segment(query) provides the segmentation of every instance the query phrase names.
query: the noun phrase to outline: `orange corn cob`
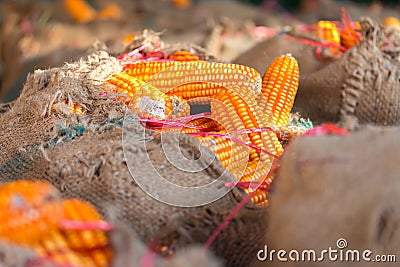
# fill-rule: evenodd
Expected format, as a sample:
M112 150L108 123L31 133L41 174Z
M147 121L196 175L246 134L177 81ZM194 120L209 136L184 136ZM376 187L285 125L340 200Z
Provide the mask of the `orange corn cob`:
M156 74L146 81L163 92L167 93L177 87L185 86L194 83L213 83L219 86L228 88L239 87L247 90L247 94L255 96L261 90L261 79L259 73L255 70L246 66L235 64L212 63L204 61L199 61L195 62L181 62Z
M82 0L64 0L64 7L68 13L72 18L75 22L82 23L86 23L91 21L95 19L96 15L96 10L93 9L86 1Z
M57 193L52 186L47 183L41 182L34 182L21 180L11 183L7 183L0 186L0 238L7 241L18 244L31 244L35 243L49 230L56 228L62 215L62 210L59 205L59 201ZM29 214L37 214L35 217Z
M149 101L165 102L155 99L165 99L165 97L175 97L180 101L196 102L196 99L209 99L211 107L211 113L210 118L202 118L191 121L180 129L171 127L166 127L165 131L177 130L197 136L203 145L211 149L226 169L240 181L249 182L261 182L267 179L272 179L269 173L275 157L279 156L284 152L275 132L270 129L271 125L282 126L287 124L298 86L299 72L297 62L290 54L276 58L265 73L261 84L260 76L254 69L241 65L217 63L211 63L203 61L189 62L150 62L128 65L122 74L115 74L108 82L116 87L114 91L126 94L131 98L129 106L134 109L137 104L141 105L146 102L143 97L147 97ZM244 188L247 193L257 190L253 197L253 202L261 205L268 204L266 188L255 189L249 188ZM185 60L186 52L181 56L178 51L171 59ZM203 131L211 132L208 136L204 136ZM146 85L142 90L137 83ZM229 135L235 137L230 140ZM145 84L140 79L146 80Z
M215 96L217 101L212 101L211 107L212 115L215 120L219 122L226 128L228 132L246 129L253 129L260 128L259 123L250 108L251 103L250 103L233 93L228 90L222 94ZM261 133L254 133L248 134L250 142L259 147L264 147L261 138ZM252 149L250 153L250 160L252 160L259 157L260 153Z
M400 22L397 18L393 17L388 17L384 19L383 19L381 23L384 28L393 27L399 29L400 29Z
M199 57L187 51L181 50L182 51L177 51L170 55L168 58L173 60L182 61L197 61L201 60Z
M206 131L217 132L224 129L221 124L216 121L209 118L202 118L194 120L193 120L185 124L187 125L181 129L180 128L180 132L185 133L191 133L202 132Z
M344 27L344 28L341 32L341 45L345 47L346 48L350 48L358 44L360 40L360 37L357 32L360 28L360 27L359 23L355 22L354 24L353 22L353 26L349 24Z
M227 89L217 84L204 82L192 82L194 83L186 84L182 85L171 89L166 92L167 95L174 95L178 96L183 99L191 102L192 103L209 103L209 101L205 101L205 98L208 98L219 93L222 91ZM202 101L196 101L197 99Z
M338 29L337 28L335 23L330 21L320 21L315 24L316 34L318 37L322 39L335 44L340 45L340 34Z
M358 22L354 22L348 17L344 8L342 10L342 18L343 28L341 31L341 45L347 48L350 48L356 45L357 45L360 40L360 35L355 31L360 30L360 25Z
M315 24L316 34L318 37L333 45L338 46L336 47L331 47L330 50L332 54L336 54L339 52L339 48L341 43L341 40L340 33L334 22L328 21L320 21Z
M230 99L229 94L226 93L218 97L221 102L211 102L212 111L212 115L216 121L220 122L222 126L226 128L228 132L232 132L236 130L264 128L268 125L268 121L262 115L255 102L252 102L252 98L246 99L246 96L234 96ZM267 176L272 165L273 159L272 155L280 155L282 151L282 147L279 143L275 133L271 131L265 131L257 133L252 133L237 135L236 137L263 150L262 152L251 147L247 153L248 157L240 159L236 157L235 161L242 162L245 160L247 164L246 168L241 170L239 180L256 181L263 181ZM247 169L253 166L256 166L252 172Z
M125 65L123 69L123 72L131 76L143 81L147 81L150 77L175 65L179 64L179 62L171 61L164 62L144 61L146 62L141 62L130 64Z
M119 73L117 74L113 74L106 82L109 84L113 85L112 90L112 91L116 92L120 94L126 95L127 101L128 102L133 98L139 88L145 84L140 80L125 73Z
M284 126L288 123L290 112L294 103L294 100L297 92L299 79L299 70L297 61L289 54L287 54L276 58L268 68L263 77L262 86L262 96L267 103L264 108L265 112L270 112L272 116L272 123L277 126ZM261 102L260 97L257 102Z
M79 200L62 200L57 197L54 188L47 183L20 180L16 182L0 185L0 240L29 247L37 253L38 260L49 261L57 265L68 266L82 266L93 267L108 266L112 255L108 240L103 230L92 230L84 226L79 229L69 228L65 222L84 223L95 223L102 222L102 218L90 204Z
M100 230L86 230L68 229L59 224L58 228L48 232L33 248L40 256L50 258L52 262L62 265L82 266L93 267L108 266L112 255L108 240L104 232ZM69 221L82 223L102 221L102 219L95 209L89 204L80 200L74 199L62 201L61 205L64 212L63 216L60 222Z
M115 92L127 95L126 101L129 107L136 111L136 112L142 116L163 119L173 116L173 112L177 112L178 107L183 110L186 110L186 102L174 96L168 96L153 86L125 73L120 73L116 74L113 74L106 82L114 86L110 89Z
M200 137L201 144L206 147L213 151L216 156L221 163L224 168L234 177L239 181L246 168L248 160L249 151L248 147L244 146L226 138L220 137Z
M263 190L259 190L253 195L252 200L255 204L262 206L267 206L268 204L267 194Z

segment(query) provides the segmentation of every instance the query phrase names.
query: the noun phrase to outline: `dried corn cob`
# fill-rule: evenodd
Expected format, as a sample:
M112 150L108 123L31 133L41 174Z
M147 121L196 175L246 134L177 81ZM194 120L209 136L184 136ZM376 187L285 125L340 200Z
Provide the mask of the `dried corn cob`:
M58 222L62 216L62 210L59 205L60 201L54 188L48 184L43 182L32 182L22 180L11 183L4 184L0 186L0 238L7 241L18 244L34 244L49 230L57 228ZM38 214L34 217L29 214Z
M206 131L211 132L215 132L220 131L224 129L222 125L216 121L210 118L205 117L199 119L193 120L186 123L185 126L180 129L180 132L185 133L204 132Z
M38 260L46 261L67 266L86 266L91 267L108 266L111 258L111 251L108 240L103 231L94 229L93 225L89 227L84 223L98 223L102 219L94 208L88 203L78 200L62 200L58 198L53 187L46 183L21 180L0 186L0 218L0 240L32 248L38 255ZM72 223L80 223L80 229L68 227Z
M212 96L223 92L226 88L214 83L202 82L194 82L187 84L181 85L171 89L166 92L167 95L174 95L178 96L183 99L189 101L192 103L209 103L209 101L203 100L209 98ZM195 100L201 98L201 101L197 101Z
M361 34L356 31L360 30L360 24L356 22L353 22L347 15L344 8L343 10L342 8L342 20L343 28L340 33L341 41L341 45L345 47L346 48L350 48L356 45L357 45L361 38Z
M207 136L205 137L199 137L201 144L207 147L212 151L213 151L221 163L230 173L234 177L239 181L246 168L248 162L249 152L249 148L230 139L225 137L219 137Z
M178 102L183 100L194 101L198 98L202 100L209 98L211 106L211 118L201 117L178 127L174 126L167 126L163 131L177 130L197 136L203 145L210 148L216 155L226 169L242 182L261 182L267 179L271 179L269 172L275 157L279 156L284 151L274 131L260 129L270 129L271 123L281 127L287 124L297 89L299 76L297 61L290 55L285 55L276 59L267 70L263 78L262 90L260 75L254 70L244 66L231 64L211 63L203 61L191 62L158 62L128 65L123 74L116 74L108 82L116 86L115 91L126 94L131 98L129 106L134 109L147 102L167 103L168 97L176 97ZM256 190L253 197L254 202L262 205L267 203L266 189L245 188L246 192L252 192ZM161 114L166 114L165 105L158 108ZM184 60L179 53L169 58ZM147 81L144 84L138 77ZM143 109L138 109L139 113L143 113ZM162 119L167 118L162 116L155 116Z
M299 71L297 61L289 54L287 54L276 58L268 68L263 77L262 86L262 96L267 102L267 106L264 108L265 112L270 112L272 115L272 124L279 126L283 126L287 125L298 87L299 75ZM258 101L260 104L260 97Z
M64 7L68 13L72 18L75 22L82 23L86 23L91 21L95 19L96 15L96 10L93 9L86 1L82 0L64 0Z
M200 61L201 59L197 56L187 51L181 50L175 52L168 57L169 59L179 61Z
M136 111L139 114L144 117L153 117L163 119L171 117L173 113L180 112L174 109L178 108L185 109L186 102L176 97L166 95L155 87L125 73L120 73L116 74L113 74L106 82L114 86L111 89L112 91L123 94L127 96L126 101L129 107Z
M347 25L342 29L341 34L341 45L345 47L346 48L350 48L358 44L361 38L360 33L356 31L360 29L360 25L358 23L354 23L351 25Z
M113 74L106 82L109 84L114 85L111 90L120 94L126 95L127 100L129 103L129 100L133 98L139 88L144 84L141 80L131 76L125 73L120 73L116 74Z
M318 21L315 25L316 35L320 38L326 41L330 42L334 44L340 45L340 34L338 28L337 28L335 23L331 21L327 21L321 20L323 21Z
M335 23L330 21L319 21L314 25L316 33L316 35L320 38L324 40L328 43L334 45L332 46L335 46L330 48L331 53L335 55L339 53L339 49L341 42L341 38L340 33Z
M241 65L234 64L212 63L204 61L200 61L196 62L182 62L160 72L146 81L163 92L167 93L177 87L183 86L187 84L198 83L213 83L226 88L239 87L244 88L248 94L253 94L254 96L260 92L261 88L261 78L257 71L249 67Z
M268 204L267 194L262 190L257 190L252 197L253 202L258 205L263 206L267 206Z
M123 72L127 74L140 80L145 81L149 79L152 76L160 72L165 70L170 67L175 66L173 65L179 64L179 62L171 61L162 62L152 61L147 61L143 62L139 62L125 65L123 69Z

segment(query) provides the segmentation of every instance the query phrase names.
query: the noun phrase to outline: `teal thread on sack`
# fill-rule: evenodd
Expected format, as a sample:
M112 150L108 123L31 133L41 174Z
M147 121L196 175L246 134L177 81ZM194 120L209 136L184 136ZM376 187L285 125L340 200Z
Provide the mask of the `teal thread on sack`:
M28 151L25 153L19 153L13 158L9 160L4 164L0 168L0 172L1 182L11 181L19 178L25 173L32 168L35 162L37 162L42 156L41 152L38 145L29 145L31 146L24 148Z
M42 152L38 145L30 145L24 148L26 152L16 154L16 156L9 160L0 167L0 182L12 181L20 178L24 174L32 168L37 161L43 157ZM43 149L48 150L56 146L61 140L64 142L68 142L69 140L73 140L83 135L86 130L85 126L81 125L74 126L66 127L62 126L58 126L58 136L48 141L49 145ZM125 119L123 116L122 118L119 118L107 121L102 127L105 130L112 130L118 127L122 127Z
M18 154L0 167L0 182L12 181L18 179L33 167L35 163L43 157L42 152L39 148L39 145L31 145L25 148L26 152ZM59 136L52 139L47 143L51 144L44 149L50 149L55 146L56 146L60 139L64 141L73 140L77 137L82 135L85 131L85 127L81 125L76 126L68 127L59 127Z

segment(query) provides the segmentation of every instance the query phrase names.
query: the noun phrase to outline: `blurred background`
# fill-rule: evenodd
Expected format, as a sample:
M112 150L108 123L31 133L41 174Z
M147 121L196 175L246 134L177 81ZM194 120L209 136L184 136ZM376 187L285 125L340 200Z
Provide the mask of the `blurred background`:
M163 40L169 43L192 43L203 46L216 56L225 61L231 61L261 41L271 37L276 31L283 30L287 26L310 24L322 19L341 20L341 6L345 8L354 21L365 15L377 20L390 16L399 17L400 5L397 1L372 1L294 0L275 1L271 0L244 0L240 1L226 0L222 1L180 0L114 0L35 0L0 0L0 103L11 101L18 97L27 75L35 69L41 69L58 66L78 58L99 47L106 47L114 55L121 53L129 43L145 29L150 29L160 33Z

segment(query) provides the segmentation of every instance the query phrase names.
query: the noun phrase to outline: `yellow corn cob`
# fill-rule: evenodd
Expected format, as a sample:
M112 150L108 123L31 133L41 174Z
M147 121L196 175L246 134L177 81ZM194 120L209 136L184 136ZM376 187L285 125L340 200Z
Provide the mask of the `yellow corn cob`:
M123 73L119 73L117 74L113 74L106 82L109 84L113 85L112 89L111 90L118 93L123 94L127 96L127 100L129 103L129 100L133 98L139 88L144 84L141 80L131 76L129 74Z
M175 61L161 62L148 61L144 62L141 62L130 64L125 65L123 69L124 73L143 81L147 80L152 76L173 66L178 64L180 63Z
M217 137L209 136L207 137L200 137L201 144L213 151L221 163L230 173L234 177L239 180L245 170L248 161L249 153L249 148L243 145L237 143L227 138L221 137Z
M32 246L39 256L50 258L54 262L61 265L82 266L93 267L108 266L111 258L111 250L107 239L103 231L97 230L80 230L59 228L59 229L51 231L44 235L38 244ZM66 200L62 203L64 210L64 218L72 221L87 222L99 221L101 218L91 205L79 200Z
M249 67L241 65L234 64L212 63L204 61L199 61L195 62L182 62L160 72L146 81L163 92L167 93L177 87L184 86L193 83L213 83L219 86L229 88L239 87L247 90L247 94L253 95L253 97L260 92L261 86L261 78L257 71Z
M314 27L315 27L316 31L316 35L322 39L336 44L340 44L340 34L337 28L335 23L331 21L327 21L323 20L317 22Z
M43 236L39 243L33 246L34 250L38 253L39 256L48 257L54 262L61 265L96 267L108 266L111 259L112 253L106 236L104 232L99 230L86 230L66 229L62 227L49 232ZM97 212L90 204L77 199L63 200L62 205L64 212L62 220L66 220L84 222L93 222L103 220Z
M185 107L186 102L175 96L168 96L153 86L139 79L124 73L118 73L112 75L107 81L107 83L113 85L111 90L117 93L127 95L127 99L125 100L129 107L136 111L139 114L146 117L154 117L162 119L172 116L175 107L180 105Z
M148 118L152 118L165 119L172 116L171 115L174 105L170 97L153 87L143 86L135 95L135 96L129 104L128 107L136 111L136 113L144 117Z
M91 205L87 203L80 200L75 199L63 200L64 215L63 219L86 222L103 220L98 213ZM79 231L73 230L63 230L67 235L72 232L79 232L80 242L76 243L71 242L69 245L71 248L78 249L89 248L103 246L107 244L107 239L102 231L84 230Z
M262 96L268 104L264 108L265 112L270 112L272 116L272 124L279 126L283 126L287 125L298 87L299 75L299 71L297 61L289 54L287 54L276 58L268 68L263 77L262 86ZM258 101L260 103L260 97Z
M221 94L214 96L216 100L220 101L220 105L217 101L212 101L211 105L212 115L214 119L222 124L229 132L233 130L252 129L264 128L268 126L268 122L262 114L255 101L252 97L247 95L245 89L236 89L235 92L228 90ZM252 144L273 154L277 152L280 153L278 141L275 134L267 131L268 132L254 133L248 133L249 140ZM262 153L251 148L249 161L260 159L260 155L266 156L266 154Z
M265 206L267 205L267 195L265 191L259 190L252 196L252 201L256 204L258 205Z
M314 26L316 31L316 35L320 38L331 44L333 44L337 46L337 47L334 47L330 48L331 53L336 55L339 51L338 47L339 47L341 43L341 40L340 33L334 22L328 21L318 21Z
M197 98L208 98L212 96L222 92L222 91L227 89L217 84L204 82L192 82L194 83L185 84L171 89L166 92L167 95L175 95L185 100L191 101L193 104L193 100Z
M99 230L85 230L61 229L61 233L64 237L70 249L85 256L86 261L90 262L92 266L106 266L110 259L111 255L111 250L107 247L109 243L104 232ZM64 215L63 219L65 219L73 221L88 222L100 221L102 218L93 207L89 204L80 200L74 199L63 201Z

